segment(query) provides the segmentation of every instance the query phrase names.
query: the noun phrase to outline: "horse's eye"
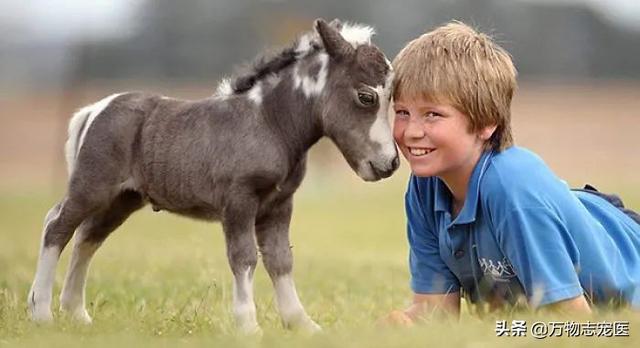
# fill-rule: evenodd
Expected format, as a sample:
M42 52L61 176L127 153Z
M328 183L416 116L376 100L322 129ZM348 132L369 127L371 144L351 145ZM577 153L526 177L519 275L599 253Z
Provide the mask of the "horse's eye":
M358 94L358 99L363 106L371 106L375 105L377 101L376 94L368 92L363 91L359 91Z

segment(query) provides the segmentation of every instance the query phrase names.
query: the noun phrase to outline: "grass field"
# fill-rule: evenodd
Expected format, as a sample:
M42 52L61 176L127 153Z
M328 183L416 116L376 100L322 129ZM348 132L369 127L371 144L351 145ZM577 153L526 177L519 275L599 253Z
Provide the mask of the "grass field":
M42 218L60 193L41 194L47 190L5 190L0 197L0 345L27 347L84 346L222 346L311 347L466 346L518 346L541 342L533 338L495 337L495 320L525 319L530 322L552 318L537 318L531 313L496 313L484 318L464 313L459 323L435 320L414 329L379 329L374 322L391 309L405 307L409 298L402 194L407 169L380 184L362 184L354 177L343 179L341 184L330 183L322 176L311 173L297 196L292 228L292 237L297 285L303 302L311 316L325 328L324 333L311 337L283 329L276 311L270 282L262 266L258 268L255 287L258 318L265 332L261 341L235 336L230 306L231 276L226 261L220 225L193 221L165 213L154 213L148 208L136 214L110 238L94 259L90 273L87 294L88 309L94 320L93 326L77 325L54 310L57 320L53 326L37 326L27 320L25 302L35 266ZM576 346L586 344L631 345L640 343L640 315L628 312L601 313L591 320L630 320L630 338L556 338L543 341L564 346ZM69 255L68 248L61 261L54 291L54 309Z
M409 298L407 256L402 198L408 173L406 167L389 179L377 184L361 183L338 156L324 144L311 155L310 172L296 196L292 229L292 240L295 262L294 271L299 294L309 313L325 330L312 338L285 330L277 315L271 284L261 264L256 273L255 291L259 322L266 334L260 341L235 336L231 311L231 276L226 259L220 226L186 219L165 213L154 213L148 208L134 215L101 247L90 269L86 302L95 324L87 327L75 324L57 313L57 300L69 257L69 248L63 253L54 288L55 325L39 326L27 321L26 297L34 274L42 224L46 212L61 196L63 187L62 136L71 109L112 91L102 90L60 106L56 96L25 97L0 100L0 213L0 346L33 347L145 347L203 346L224 347L431 347L507 347L546 344L557 346L640 346L640 314L628 312L599 312L590 321L630 320L630 338L569 338L495 337L496 320L552 321L558 318L509 311L483 316L471 315L466 306L459 322L436 320L411 329L380 329L374 325L377 319L392 309L407 306ZM592 85L588 86L524 86L514 104L514 124L517 142L538 152L558 174L574 186L589 182L606 191L620 192L628 206L640 211L640 171L637 111L640 107L639 85ZM205 94L201 91L181 93L187 98ZM573 318L582 322L587 318Z

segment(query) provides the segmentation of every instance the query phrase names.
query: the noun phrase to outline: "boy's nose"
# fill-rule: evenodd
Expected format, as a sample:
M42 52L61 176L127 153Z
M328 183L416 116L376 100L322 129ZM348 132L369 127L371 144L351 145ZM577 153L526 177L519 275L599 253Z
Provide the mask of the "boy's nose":
M409 120L409 121L405 130L405 135L406 137L415 138L421 138L425 136L424 129L422 124L423 123L418 120Z

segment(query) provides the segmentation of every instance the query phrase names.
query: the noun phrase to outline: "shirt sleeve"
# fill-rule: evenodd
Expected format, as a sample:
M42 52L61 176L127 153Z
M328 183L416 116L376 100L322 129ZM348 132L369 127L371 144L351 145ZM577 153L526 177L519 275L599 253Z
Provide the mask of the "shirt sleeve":
M405 205L408 223L407 226L407 231L409 246L409 262L411 277L411 287L414 293L423 294L445 294L459 291L460 286L456 277L449 269L440 256L439 247L436 231L428 227L423 208L420 201L416 183L412 182L409 186L405 199Z
M576 297L584 293L579 281L576 268L579 263L579 252L564 223L549 209L545 207L514 209L508 212L497 226L496 231L498 243L510 262L527 295L530 304L536 307Z

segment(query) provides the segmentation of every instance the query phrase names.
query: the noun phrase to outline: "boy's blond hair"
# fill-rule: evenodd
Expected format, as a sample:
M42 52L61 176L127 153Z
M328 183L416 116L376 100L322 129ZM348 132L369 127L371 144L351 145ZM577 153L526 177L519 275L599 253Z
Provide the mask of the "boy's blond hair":
M470 124L470 131L474 133L487 126L496 125L496 130L487 145L493 149L501 151L513 144L510 107L513 94L516 88L516 70L508 53L488 36L458 21L453 21L421 36L408 43L394 59L393 64L395 70L394 89L394 99L415 99L426 98L433 102L450 104L467 116Z

